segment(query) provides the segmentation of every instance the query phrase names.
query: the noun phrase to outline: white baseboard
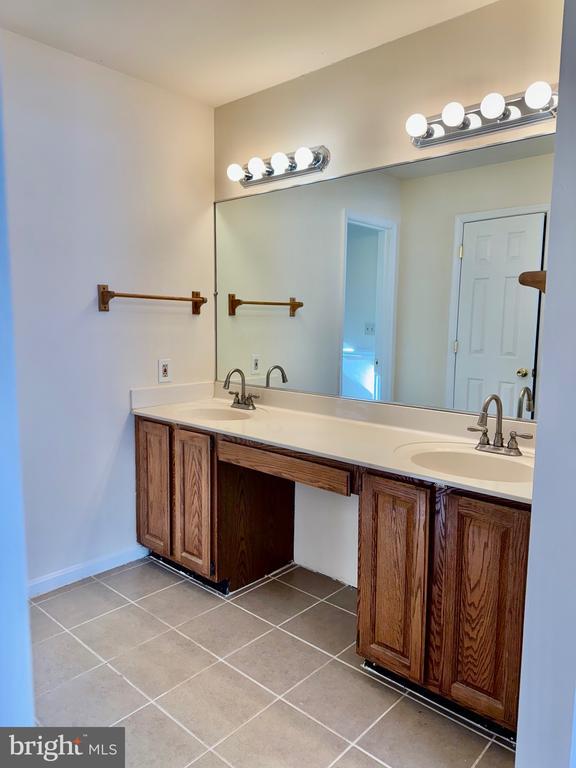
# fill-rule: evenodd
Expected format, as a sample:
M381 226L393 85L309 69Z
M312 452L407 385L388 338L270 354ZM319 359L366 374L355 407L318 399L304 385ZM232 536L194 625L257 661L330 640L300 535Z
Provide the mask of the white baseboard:
M149 555L149 550L137 544L136 546L108 556L73 565L67 568L30 580L28 586L29 597L34 597L80 580L143 557Z

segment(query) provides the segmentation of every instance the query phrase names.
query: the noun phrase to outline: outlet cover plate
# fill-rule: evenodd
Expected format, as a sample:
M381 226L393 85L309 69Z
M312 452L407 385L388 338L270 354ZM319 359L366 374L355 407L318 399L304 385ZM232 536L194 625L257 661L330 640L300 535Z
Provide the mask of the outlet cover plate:
M172 381L171 359L158 359L158 383L167 383Z

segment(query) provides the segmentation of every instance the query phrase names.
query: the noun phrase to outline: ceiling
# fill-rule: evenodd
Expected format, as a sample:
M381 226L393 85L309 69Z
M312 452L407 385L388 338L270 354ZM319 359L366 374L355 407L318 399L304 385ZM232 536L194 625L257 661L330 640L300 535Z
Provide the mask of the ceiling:
M492 3L494 0L306 0L49 0L0 0L0 26L33 39L178 92L183 92L205 103L217 106L294 78L382 44Z

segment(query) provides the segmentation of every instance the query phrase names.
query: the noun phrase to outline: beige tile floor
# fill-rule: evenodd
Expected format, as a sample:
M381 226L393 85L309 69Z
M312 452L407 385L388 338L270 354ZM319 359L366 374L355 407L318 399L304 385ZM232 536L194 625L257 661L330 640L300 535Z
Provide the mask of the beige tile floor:
M45 725L115 725L125 727L128 768L332 768L514 768L514 755L485 732L438 713L402 687L390 685L362 671L354 650L356 590L324 576L295 566L235 595L224 598L145 558L30 601L38 723Z

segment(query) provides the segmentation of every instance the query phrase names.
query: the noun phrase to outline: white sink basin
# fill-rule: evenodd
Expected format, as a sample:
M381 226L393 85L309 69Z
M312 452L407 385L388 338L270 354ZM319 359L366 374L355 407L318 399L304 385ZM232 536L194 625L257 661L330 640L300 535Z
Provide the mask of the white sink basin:
M487 481L517 483L528 483L532 481L533 471L533 460L528 456L512 457L476 451L470 444L458 443L433 443L414 443L401 446L394 452L406 458L414 465L431 473Z
M186 417L192 419L197 419L200 421L237 421L249 419L255 411L251 411L229 408L209 408L188 408L186 411Z

